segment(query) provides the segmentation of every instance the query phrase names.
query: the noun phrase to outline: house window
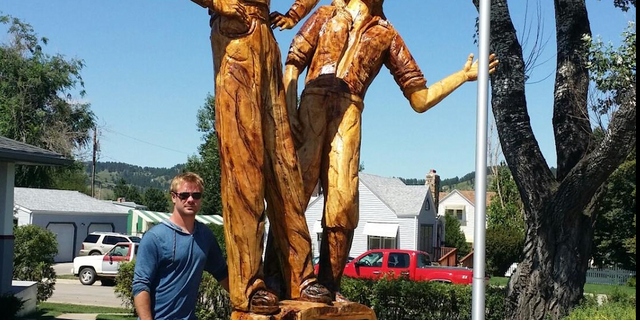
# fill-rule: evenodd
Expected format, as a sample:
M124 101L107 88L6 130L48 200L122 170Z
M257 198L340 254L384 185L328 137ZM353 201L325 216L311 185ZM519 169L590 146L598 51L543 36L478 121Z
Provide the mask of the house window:
M431 206L430 199L427 198L425 202L425 210L428 211L430 210Z
M324 234L320 233L317 233L317 247L319 252L321 250L322 236Z
M396 249L396 238L387 237L373 236L368 236L368 250L381 249Z
M466 217L464 208L446 208L445 210L445 214L449 214L453 215L457 218L460 223L461 226L466 226Z

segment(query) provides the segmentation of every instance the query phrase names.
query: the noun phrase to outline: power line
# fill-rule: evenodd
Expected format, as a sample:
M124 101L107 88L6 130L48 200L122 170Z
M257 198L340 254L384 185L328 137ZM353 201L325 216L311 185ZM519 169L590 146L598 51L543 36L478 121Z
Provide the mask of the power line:
M186 152L170 148L150 142L142 140L138 138L127 135L110 129L104 128L105 131L123 136L133 140L153 146L167 150L183 154L189 156L190 154Z

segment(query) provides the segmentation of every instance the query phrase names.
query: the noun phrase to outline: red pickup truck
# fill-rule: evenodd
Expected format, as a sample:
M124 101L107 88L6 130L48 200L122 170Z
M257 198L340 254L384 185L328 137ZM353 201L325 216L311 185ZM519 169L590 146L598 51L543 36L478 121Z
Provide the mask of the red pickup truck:
M394 278L405 277L414 281L434 281L458 284L472 284L473 280L473 269L462 267L434 266L428 253L419 251L392 249L380 249L368 251L346 264L343 275L354 278L358 278L379 279L385 276ZM485 276L485 283L488 283L488 276Z

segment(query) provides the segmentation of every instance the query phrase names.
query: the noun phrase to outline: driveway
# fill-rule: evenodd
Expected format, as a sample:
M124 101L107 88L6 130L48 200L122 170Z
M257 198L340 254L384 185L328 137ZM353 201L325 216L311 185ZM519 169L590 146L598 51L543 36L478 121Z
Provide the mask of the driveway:
M77 280L57 279L53 293L53 295L46 302L86 305L96 306L115 307L123 308L122 300L115 295L113 286L102 286L99 281L89 286L83 285Z
M56 275L71 275L72 273L73 263L71 262L67 263L58 263L53 265L53 267L56 273Z

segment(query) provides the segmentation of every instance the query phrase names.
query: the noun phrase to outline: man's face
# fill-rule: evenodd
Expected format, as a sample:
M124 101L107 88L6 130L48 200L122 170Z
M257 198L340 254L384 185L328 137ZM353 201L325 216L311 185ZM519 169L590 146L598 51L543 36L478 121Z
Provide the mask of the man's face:
M196 215L201 208L202 200L202 194L203 190L197 184L189 182L183 182L175 191L171 193L172 201L174 204L175 211L183 215Z

